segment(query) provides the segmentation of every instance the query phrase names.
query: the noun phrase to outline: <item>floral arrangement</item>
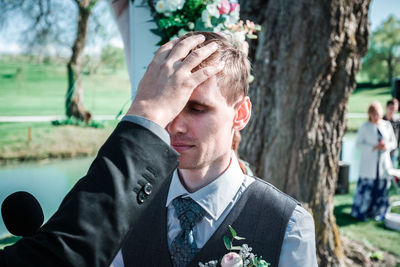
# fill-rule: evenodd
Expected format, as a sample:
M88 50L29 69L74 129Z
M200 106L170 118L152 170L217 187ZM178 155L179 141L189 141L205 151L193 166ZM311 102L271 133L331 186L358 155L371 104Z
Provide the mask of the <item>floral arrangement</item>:
M220 263L220 267L258 267L269 266L270 264L263 260L261 256L259 257L255 254L251 252L253 249L246 244L244 244L241 246L233 246L233 240L244 240L245 238L237 236L236 231L229 225L229 229L232 235L232 238L227 238L229 237L224 236L224 242L225 246L229 252L224 255ZM218 267L218 260L213 260L203 264L200 261L199 266L202 267ZM238 253L232 251L234 250L238 251Z
M171 40L179 37L191 31L211 31L231 36L234 42L238 45L244 42L246 38L253 39L257 38L255 33L261 30L261 26L257 25L250 21L243 22L239 17L240 5L236 0L148 0L153 10L153 14L159 28L152 31L161 37L161 41L157 45L161 45Z

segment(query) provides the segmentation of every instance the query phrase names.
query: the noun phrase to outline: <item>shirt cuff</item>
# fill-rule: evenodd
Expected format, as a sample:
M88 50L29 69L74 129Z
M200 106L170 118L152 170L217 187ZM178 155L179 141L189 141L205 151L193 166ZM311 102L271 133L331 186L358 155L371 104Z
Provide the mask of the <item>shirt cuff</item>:
M170 140L169 135L166 130L156 123L146 118L140 116L134 115L125 115L122 119L121 121L126 121L134 123L139 125L147 129L156 135L166 143L170 146Z

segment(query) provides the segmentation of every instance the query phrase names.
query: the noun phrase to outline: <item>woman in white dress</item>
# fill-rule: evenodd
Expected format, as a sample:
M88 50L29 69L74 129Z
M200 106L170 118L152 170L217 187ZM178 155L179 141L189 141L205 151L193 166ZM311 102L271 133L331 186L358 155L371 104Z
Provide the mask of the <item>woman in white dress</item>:
M359 175L357 187L355 192L351 215L360 220L364 220L371 218L378 220L382 219L389 205L388 193L390 185L390 181L391 177L388 172L392 167L392 163L390 157L390 151L396 148L397 144L393 129L390 123L382 119L383 115L383 108L379 102L372 102L368 109L368 121L361 125L357 134L356 146L361 152Z

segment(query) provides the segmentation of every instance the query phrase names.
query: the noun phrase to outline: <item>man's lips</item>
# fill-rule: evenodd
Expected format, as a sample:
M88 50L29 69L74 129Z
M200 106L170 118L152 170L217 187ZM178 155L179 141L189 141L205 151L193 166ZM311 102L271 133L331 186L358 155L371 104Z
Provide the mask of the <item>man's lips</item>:
M178 152L180 153L190 149L194 147L194 145L192 145L184 143L172 143L172 147Z

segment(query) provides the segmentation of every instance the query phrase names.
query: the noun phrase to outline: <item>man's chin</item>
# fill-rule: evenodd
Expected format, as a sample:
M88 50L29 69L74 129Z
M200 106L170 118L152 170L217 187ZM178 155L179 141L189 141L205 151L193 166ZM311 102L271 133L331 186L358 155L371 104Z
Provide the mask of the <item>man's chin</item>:
M184 170L187 169L196 169L197 167L197 165L193 160L183 159L180 157L179 158L179 162L178 169Z

